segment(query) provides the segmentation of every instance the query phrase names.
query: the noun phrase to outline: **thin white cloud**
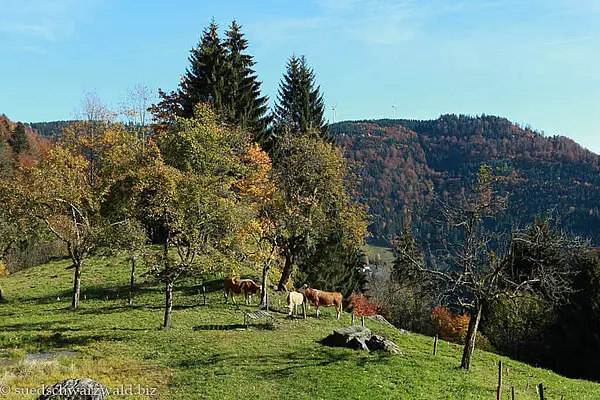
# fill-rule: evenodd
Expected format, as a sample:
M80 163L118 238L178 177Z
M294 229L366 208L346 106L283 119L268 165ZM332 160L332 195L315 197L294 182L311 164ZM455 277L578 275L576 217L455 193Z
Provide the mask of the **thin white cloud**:
M590 36L583 36L585 37L565 38L561 38L549 41L541 42L532 42L506 47L500 47L492 49L488 49L481 51L475 51L466 53L467 56L478 55L487 55L501 53L511 53L516 51L529 50L533 50L538 48L542 48L567 45L578 42L594 41L596 37Z
M577 1L569 0L545 0L540 4L544 4L546 6L550 6L554 8L560 12L566 15L588 14L595 13L600 13L600 3L596 0L575 0Z
M450 14L470 12L475 9L483 9L504 7L516 0L462 0L458 1L438 0L313 0L317 7L317 12L308 17L283 17L279 15L265 18L261 21L248 26L249 30L269 43L284 42L308 36L319 32L323 34L340 33L366 45L375 46L388 46L401 45L426 34L424 26L437 19L444 18Z
M416 23L420 7L418 2L411 0L396 1L384 0L317 0L316 2L321 8L322 12L335 27L354 36L359 40L371 45L392 45L407 41L415 36L417 29Z
M566 44L576 42L588 41L596 39L592 36L584 36L586 37L570 38L558 39L558 40L547 42L542 44L542 46L553 46Z
M14 46L8 46L8 50L12 52L19 53L26 53L40 55L45 55L49 53L48 50L40 47L27 45L20 45Z
M309 16L303 17L282 17L281 15L265 16L260 20L246 25L249 33L254 37L260 38L262 43L267 43L271 45L289 45L295 42L299 43L306 42L308 38L318 37L322 35L329 36L339 34L345 35L351 40L355 40L370 45L389 45L398 43L408 40L414 36L415 30L413 24L414 8L416 2L407 0L396 1L380 0L314 0L317 7L317 12Z
M78 20L84 14L93 7L99 4L101 0L23 0L19 1L9 0L0 0L0 37L4 36L13 40L17 40L55 42L70 37L75 33Z

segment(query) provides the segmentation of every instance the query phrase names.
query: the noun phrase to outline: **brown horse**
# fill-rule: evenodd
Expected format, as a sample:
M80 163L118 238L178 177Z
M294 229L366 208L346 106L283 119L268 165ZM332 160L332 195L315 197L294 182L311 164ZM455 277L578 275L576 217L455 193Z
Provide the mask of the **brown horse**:
M228 295L231 295L232 300L234 304L236 304L234 294L242 294L242 281L233 278L230 276L225 279L224 284L224 289L225 303L229 302L228 301Z
M241 288L244 293L246 304L250 304L251 299L252 295L259 294L262 292L262 286L257 284L251 279L245 279L240 281L241 283Z
M306 299L311 301L316 309L316 314L318 319L319 315L319 306L335 306L337 313L337 319L339 320L341 315L342 309L342 301L343 297L341 293L337 292L328 292L308 287L304 291L304 295Z

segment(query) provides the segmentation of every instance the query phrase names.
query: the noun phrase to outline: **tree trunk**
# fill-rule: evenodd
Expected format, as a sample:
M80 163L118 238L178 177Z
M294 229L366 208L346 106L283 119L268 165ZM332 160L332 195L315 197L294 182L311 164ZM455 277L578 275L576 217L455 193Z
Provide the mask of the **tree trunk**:
M74 263L74 283L73 290L72 307L75 311L78 308L80 296L81 280L81 272L82 260L76 259Z
M131 273L130 278L129 299L129 305L133 305L133 293L135 281L135 273L136 267L137 255L133 255L131 259Z
M270 263L268 263L263 266L263 270L261 283L262 287L261 297L260 301L259 306L266 306L267 286L268 272L270 269Z
M172 325L171 316L172 318L173 296L173 282L169 280L166 284L165 290L166 294L166 299L165 308L164 321L163 328L170 328Z
M163 256L165 259L166 260L168 256L169 237L169 236L167 233L167 236L163 245Z
M6 301L6 298L4 296L3 290L1 286L0 287L0 302L2 302Z
M477 332L482 312L483 305L479 302L478 302L475 310L475 314L471 316L468 327L462 359L460 367L469 370L471 365L473 354L475 349L476 337Z
M285 264L282 273L281 278L278 285L278 291L287 291L286 287L292 275L293 269L293 259L291 255L286 251L285 258Z

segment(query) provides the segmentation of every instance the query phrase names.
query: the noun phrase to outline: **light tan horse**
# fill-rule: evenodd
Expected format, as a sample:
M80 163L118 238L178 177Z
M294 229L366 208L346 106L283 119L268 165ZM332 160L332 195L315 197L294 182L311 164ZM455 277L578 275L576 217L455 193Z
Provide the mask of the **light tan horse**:
M304 295L299 292L293 291L288 293L287 300L287 306L289 310L289 314L288 314L290 317L295 306L295 311L297 316L298 314L298 306L302 304L304 301Z

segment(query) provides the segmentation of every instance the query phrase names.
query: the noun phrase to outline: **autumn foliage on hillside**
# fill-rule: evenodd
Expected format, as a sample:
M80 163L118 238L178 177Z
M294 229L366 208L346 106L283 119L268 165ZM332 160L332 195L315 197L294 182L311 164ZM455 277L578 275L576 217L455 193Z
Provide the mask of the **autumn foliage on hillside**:
M16 167L30 167L47 151L49 143L49 139L38 136L28 125L18 122L16 123L10 120L7 116L2 114L0 117L0 174L10 173L11 170Z
M456 343L464 343L470 319L468 315L460 314L462 315L456 315L452 313L444 306L437 306L431 311L431 316L434 326L435 333L442 339L448 341Z
M354 293L348 297L349 303L349 307L352 313L358 316L372 316L378 314L379 310L378 306L374 303L370 302L363 294L356 294Z
M415 218L424 214L435 197L452 202L460 197L475 181L478 169L483 163L503 168L511 179L505 182L505 190L511 193L507 214L496 221L500 230L508 230L515 224L528 224L537 216L551 209L562 222L562 228L584 236L590 236L600 243L600 169L598 156L566 137L556 136L549 137L533 130L513 123L504 118L489 116L474 117L451 115L445 115L435 120L428 121L406 120L388 120L345 122L332 125L331 129L351 163L358 166L356 173L362 180L358 189L362 202L368 205L373 218L370 230L375 237L383 241L394 236L410 221L423 234L436 234L427 223L430 218Z

